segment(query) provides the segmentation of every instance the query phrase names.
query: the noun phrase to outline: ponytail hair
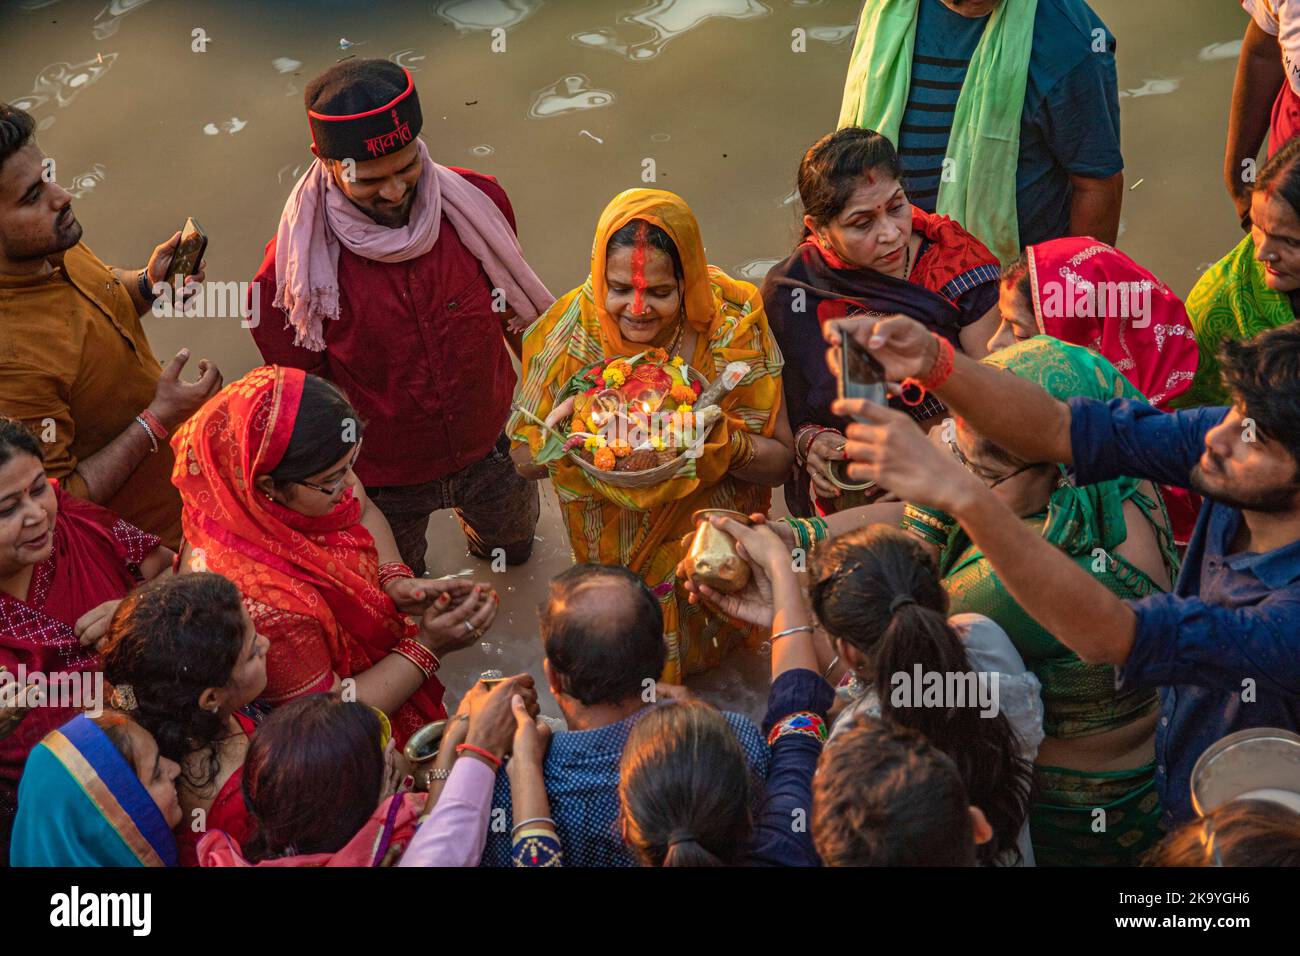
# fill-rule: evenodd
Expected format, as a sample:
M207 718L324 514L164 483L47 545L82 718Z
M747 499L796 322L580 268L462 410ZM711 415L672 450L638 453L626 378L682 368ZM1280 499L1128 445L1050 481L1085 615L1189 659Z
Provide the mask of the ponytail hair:
M895 674L912 675L918 665L923 673L962 674L973 670L960 637L948 623L948 600L932 558L914 538L899 530L881 525L871 525L837 537L813 554L811 599L819 621L832 636L844 641L866 657L884 721L919 732L954 760L969 793L970 802L983 810L994 832L993 839L979 848L980 861L988 864L1001 857L1012 863L1019 859L1018 838L1027 815L1033 766L1020 755L1018 737L1003 713L984 718L976 706L895 706L892 701Z
M651 708L636 723L627 740L621 760L619 794L625 841L642 866L683 867L738 865L752 832L750 771L744 752L721 712L702 701L680 701Z

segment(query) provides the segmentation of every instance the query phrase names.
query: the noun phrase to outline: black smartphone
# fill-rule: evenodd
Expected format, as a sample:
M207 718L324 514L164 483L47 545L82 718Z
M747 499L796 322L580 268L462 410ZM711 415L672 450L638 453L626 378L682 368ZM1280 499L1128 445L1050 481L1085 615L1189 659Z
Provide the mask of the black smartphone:
M838 397L845 399L865 399L882 405L888 402L884 367L845 330L840 329L840 373L838 381Z
M196 272L203 259L208 240L206 234L192 217L186 220L178 245L173 254L166 276L167 283L172 286L179 275L182 281Z

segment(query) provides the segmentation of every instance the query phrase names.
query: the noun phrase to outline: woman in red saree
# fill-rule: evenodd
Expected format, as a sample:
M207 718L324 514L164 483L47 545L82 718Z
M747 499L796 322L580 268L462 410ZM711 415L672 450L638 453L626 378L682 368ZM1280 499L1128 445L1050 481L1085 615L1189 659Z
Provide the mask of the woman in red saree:
M1027 247L1023 255L1003 270L1000 299L1001 326L987 344L991 353L1042 333L1091 350L1105 357L1153 406L1169 412L1171 401L1190 389L1198 366L1198 345L1184 304L1163 282L1124 253L1091 237L1066 237ZM1186 546L1200 507L1200 497L1187 490L1165 486L1162 491L1176 543Z
M785 359L784 389L790 423L795 432L796 468L786 487L787 504L794 515L826 514L863 504L868 498L836 486L831 463L843 459L845 421L829 411L836 394L836 381L826 364L822 325L850 315L903 313L918 320L975 359L982 358L997 323L999 262L984 244L948 217L927 213L907 201L896 151L887 138L873 131L850 126L822 138L807 151L800 165L798 186L805 213L803 237L793 253L770 270L761 290L770 325ZM943 405L928 397L917 407L904 407L925 427L940 420Z
M219 572L237 585L258 632L270 640L264 701L272 707L311 693L342 689L389 715L398 745L423 724L445 717L438 656L477 641L494 618L498 599L490 588L459 579L445 582L415 579L401 562L390 528L351 471L364 431L355 411L336 386L296 369L268 365L254 370L216 395L174 435L176 464L172 478L183 500L183 570ZM418 625L403 612L421 615Z
M44 472L41 445L18 421L0 417L0 669L0 861L8 861L8 839L16 810L17 784L30 751L49 732L67 723L83 708L102 707L102 678L89 677L77 683L58 682L81 692L64 701L51 698L42 703L18 685L47 685L53 693L60 675L92 674L101 668L97 654L78 639L88 619L102 615L105 602L116 602L138 583L168 570L173 553L160 545L159 538L138 529L99 506L64 493Z

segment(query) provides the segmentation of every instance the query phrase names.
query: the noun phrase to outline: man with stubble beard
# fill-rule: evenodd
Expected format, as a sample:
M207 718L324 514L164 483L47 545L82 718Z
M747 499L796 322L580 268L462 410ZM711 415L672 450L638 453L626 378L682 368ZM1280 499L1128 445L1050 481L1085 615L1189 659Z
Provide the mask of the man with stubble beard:
M145 269L126 270L106 266L81 241L83 229L73 213L70 194L46 174L45 156L33 139L34 121L25 111L0 103L0 413L23 420L45 444L45 471L70 493L106 506L135 526L160 536L166 546L176 549L180 538L180 498L170 482L173 459L167 436L221 387L221 373L207 358L199 362L200 379L192 384L179 379L190 353L184 348L163 369L152 352L139 319L154 303L153 284L162 282L181 234L154 248ZM186 284L202 282L202 269Z
M555 301L523 257L508 196L494 177L434 162L423 140L419 94L409 72L385 60L347 58L311 80L304 91L314 161L293 188L252 287L265 317L251 332L266 362L299 368L327 379L342 389L366 423L366 440L354 471L392 529L403 563L393 573L424 574L430 516L439 509L454 508L472 554L517 565L530 557L539 511L538 489L514 470L504 429L516 380L509 352L520 355L521 330Z

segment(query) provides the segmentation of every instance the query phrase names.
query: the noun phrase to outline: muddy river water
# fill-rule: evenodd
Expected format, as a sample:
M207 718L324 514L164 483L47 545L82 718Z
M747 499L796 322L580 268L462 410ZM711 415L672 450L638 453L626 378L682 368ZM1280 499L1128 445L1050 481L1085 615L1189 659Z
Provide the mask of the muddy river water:
M835 125L859 4L852 0L511 0L0 0L0 98L26 106L38 120L40 143L73 193L87 243L110 264L136 266L191 215L209 232L208 279L251 281L292 185L311 159L301 93L306 80L342 56L388 57L411 70L421 93L427 142L436 160L497 175L511 197L529 262L557 295L584 280L596 217L614 193L639 184L650 160L659 186L685 196L699 218L711 263L756 282L793 245L799 213L793 176L803 149ZM1090 0L1117 38L1127 184L1119 244L1181 294L1241 236L1219 177L1232 78L1246 16L1232 0ZM449 656L442 676L453 694L488 667L542 674L535 611L550 579L571 561L550 486L544 486L537 546L529 564L498 574L468 555L453 515L441 512L430 525L430 570L491 580L502 594L501 612L484 643ZM145 324L157 355L167 357L183 345L218 362L228 382L261 362L250 335L237 318L148 318ZM691 686L723 707L760 715L766 696L766 659L742 651ZM543 692L544 712L559 713Z

